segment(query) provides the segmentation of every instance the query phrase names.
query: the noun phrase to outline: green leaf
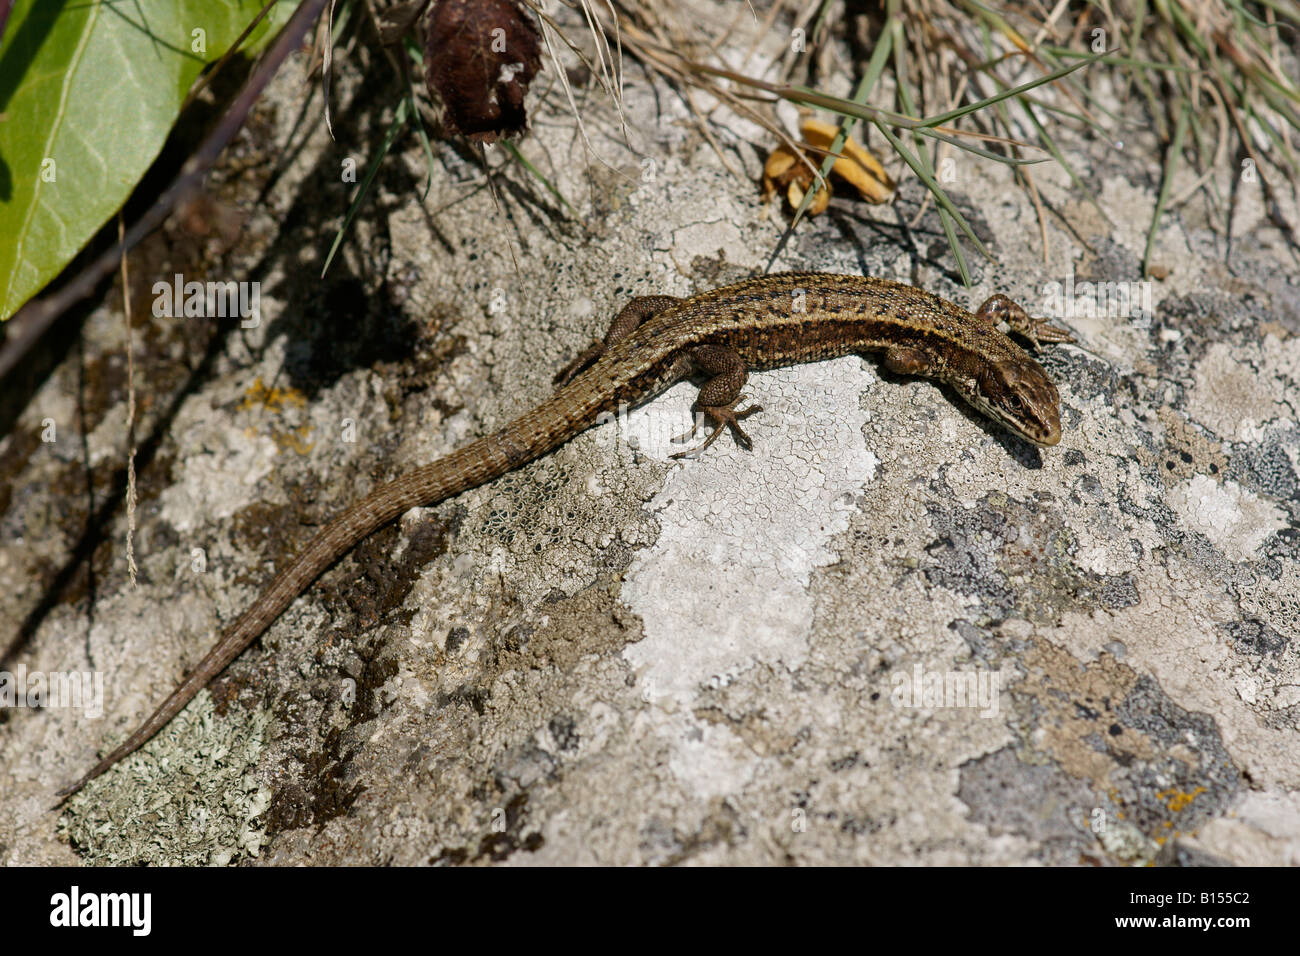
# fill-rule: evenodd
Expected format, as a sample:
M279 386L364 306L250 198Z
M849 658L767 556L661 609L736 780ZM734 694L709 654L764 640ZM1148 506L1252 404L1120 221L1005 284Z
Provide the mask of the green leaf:
M16 0L0 43L0 319L7 318L61 270L118 210L159 153L177 117L186 93L205 65L219 58L264 5L264 0ZM251 50L268 41L292 12L294 3L280 3L245 42Z

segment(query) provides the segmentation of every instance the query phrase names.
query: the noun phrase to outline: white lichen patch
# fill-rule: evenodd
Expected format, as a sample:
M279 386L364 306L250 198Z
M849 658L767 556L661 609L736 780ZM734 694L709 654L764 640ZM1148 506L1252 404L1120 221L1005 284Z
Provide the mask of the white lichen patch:
M1197 842L1207 850L1240 865L1269 866L1300 866L1300 794L1281 790L1266 790L1262 792L1249 791L1244 794L1230 816L1213 820L1197 834Z
M680 781L689 783L694 797L701 799L721 797L744 791L758 771L760 763L751 748L727 726L697 722L689 712L680 711L655 729L663 736L671 734L674 741L668 765Z
M1159 850L1159 845L1149 838L1133 825L1125 821L1116 821L1108 824L1098 835L1099 843L1107 852L1128 863L1133 864L1143 863L1153 858Z
M1263 575L1253 577L1249 583L1239 584L1236 588L1243 616L1263 621L1291 641L1300 642L1300 570L1293 562L1282 563L1278 577L1274 579Z
M692 222L674 231L671 252L682 274L689 274L691 260L696 256L724 254L731 261L742 261L748 256L749 250L746 245L745 236L735 225L723 219L719 221L706 221ZM730 210L719 210L719 217L725 216Z
M256 857L266 840L265 819L272 793L252 772L263 750L269 715L236 707L218 719L210 694L203 690L150 744L89 784L69 801L60 822L60 833L70 840L88 865L226 865L246 857Z
M201 523L228 517L251 500L261 499L262 492L253 489L271 472L275 457L275 443L265 435L250 435L233 429L228 416L220 415L200 421L188 421L186 447L192 451L178 457L175 481L160 494L162 517L179 532L189 531ZM248 490L240 494L240 487Z
M649 507L663 528L655 546L641 553L628 573L622 599L643 619L646 638L623 651L650 700L671 706L664 698L689 705L701 685L730 681L741 671L767 663L797 668L807 656L813 604L806 590L813 569L836 560L826 544L848 525L852 496L876 475L877 459L864 447L859 392L865 380L861 360L851 358L754 376L746 392L765 409L744 423L755 444L753 453L740 450L729 437L721 437L707 452L675 469ZM688 746L681 722L657 707L663 734L681 742L672 766L707 791L714 790L713 772L692 774L709 762L691 755L703 745L713 752L726 744L697 728L695 744ZM692 390L679 387L666 396L657 412L687 422Z
M1258 557L1258 549L1275 532L1286 526L1285 516L1280 509L1229 479L1221 485L1206 475L1196 475L1171 489L1167 500L1186 529L1202 534L1233 561L1246 561Z
M1240 358L1241 350L1222 343L1215 343L1208 348L1204 357L1195 367L1195 384L1188 397L1188 412L1191 417L1225 439L1233 441L1258 441L1266 424L1279 416L1283 409L1275 400L1276 390L1271 376L1262 376L1258 370Z

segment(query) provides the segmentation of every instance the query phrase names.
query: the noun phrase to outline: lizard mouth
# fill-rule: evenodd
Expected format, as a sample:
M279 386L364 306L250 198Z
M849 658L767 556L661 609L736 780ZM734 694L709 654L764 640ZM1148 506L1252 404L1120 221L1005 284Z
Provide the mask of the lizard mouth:
M1045 427L1035 433L1021 432L1025 437L1039 446L1050 447L1058 444L1061 438L1061 433L1059 422L1053 420L1046 423Z
M1059 394L1046 375L1022 364L997 366L979 380L976 387L979 399L976 404L1014 433L1037 445L1048 447L1058 444L1061 438Z
M1058 444L1061 439L1061 431L1059 421L1056 416L1045 415L1038 419L1030 419L1021 412L1009 414L1005 409L995 406L985 408L978 405L979 410L986 412L990 418L1003 426L1006 430L1035 445L1042 447L1050 447Z

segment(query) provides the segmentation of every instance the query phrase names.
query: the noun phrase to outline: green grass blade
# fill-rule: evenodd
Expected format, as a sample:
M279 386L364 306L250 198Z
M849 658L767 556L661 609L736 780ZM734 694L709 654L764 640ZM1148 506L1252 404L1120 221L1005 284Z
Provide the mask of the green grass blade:
M1149 70L1163 70L1187 73L1200 72L1194 68L1166 62L1159 62L1126 56L1109 54L1096 55L1053 45L1045 45L1042 49L1048 50L1060 57L1068 59L1092 59L1102 64Z
M964 142L960 138L938 132L931 129L921 128L913 131L914 135L925 136L944 142L954 147L990 160L1009 166L1031 165L1051 161L1051 157L1046 156L1034 159L1017 158L995 153L983 148Z
M853 97L853 102L860 106L865 106L866 99L882 71L892 45L893 37L892 31L882 31L882 42L878 43L862 79ZM835 162L840 156L844 143L851 134L852 129L858 118L851 116L844 116L840 129L833 141L819 171L819 182L825 182ZM789 228L792 230L802 218L818 189L818 183L814 183L812 187L806 190Z
M1013 97L1042 85L1056 81L1089 65L1099 59L1100 55L1095 55L1070 66L1064 67L1044 76L979 101L953 110L935 117L926 118L920 121L919 126L930 127L941 125L984 108L993 104Z
M552 195L570 211L574 218L578 218L578 212L557 189L518 149L513 142L503 139L501 144L509 154L544 186Z
M992 256L974 234L964 218L922 162L908 150L906 146L882 123L876 123L877 127L893 147L933 194L937 203L951 214L956 222L982 255L991 260Z
M377 154L371 162L356 192L328 253L321 274L324 277L345 235L362 204L380 165L406 122L409 110L408 99L403 97L399 102L392 121Z
M1143 279L1149 278L1150 256L1159 222L1170 193L1182 150L1190 116L1190 101L1185 100L1183 108L1179 114L1171 144L1167 153L1163 180L1155 208L1151 226L1147 237L1142 262Z

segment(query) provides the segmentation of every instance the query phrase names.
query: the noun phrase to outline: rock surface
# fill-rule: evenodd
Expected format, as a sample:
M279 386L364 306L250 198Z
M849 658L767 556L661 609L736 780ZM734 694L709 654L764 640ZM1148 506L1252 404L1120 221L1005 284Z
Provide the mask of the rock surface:
M1154 136L1138 133L1124 150L1059 133L1101 208L1093 207L1055 164L1034 167L1048 208L1046 266L1034 206L1004 168L960 155L951 193L999 262L969 256L975 287L961 287L934 207L909 175L892 207L835 199L827 216L802 224L773 267L873 274L915 283L971 308L996 291L1071 328L1080 342L1043 353L1064 400L1062 444L1041 451L997 430L930 383L893 377L868 356L752 375L751 454L722 439L698 460L668 462L665 437L683 430L694 389L687 385L496 482L400 519L337 564L157 740L56 814L52 794L139 723L322 521L379 481L447 453L541 400L554 373L634 294L691 294L765 269L785 225L749 182L728 173L675 94L627 74L628 143L597 91L584 101L588 155L558 92L533 105L533 131L519 148L583 216L577 224L537 180L492 152L492 188L472 151L442 143L424 202L425 152L409 135L387 160L337 262L317 277L352 187L338 177L346 157L363 170L389 122L396 91L341 64L332 144L313 101L299 131L303 62L294 63L235 152L254 161L214 176L210 200L249 217L238 249L168 232L131 258L137 315L159 277L261 281L260 326L139 315L135 355L142 449L135 545L140 585L127 582L123 490L127 392L120 287L87 317L82 341L38 392L0 449L8 492L0 501L3 619L25 623L10 672L93 672L103 677L103 717L57 707L0 710L0 861L7 863L780 863L969 864L1300 863L1300 296L1294 256L1251 187L1238 189L1229 246L1198 195L1169 213L1152 257L1168 278L1141 284L1140 261L1160 175ZM722 112L722 153L757 181L766 136ZM1088 283L1135 284L1128 304Z

